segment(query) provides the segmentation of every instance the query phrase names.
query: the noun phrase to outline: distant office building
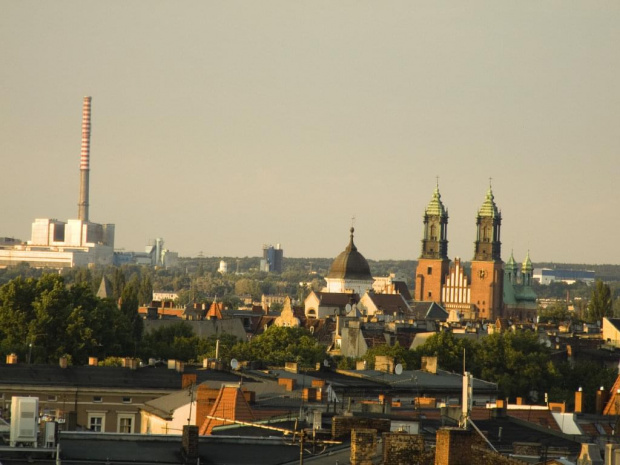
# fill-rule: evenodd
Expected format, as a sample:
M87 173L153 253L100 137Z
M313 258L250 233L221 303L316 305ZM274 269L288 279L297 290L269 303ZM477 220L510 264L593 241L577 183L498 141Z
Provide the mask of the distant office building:
M226 274L228 271L227 262L223 260L221 260L219 265L218 272L221 274Z
M282 268L283 250L279 243L275 247L271 245L263 245L263 257L261 261L260 267L261 271L269 272L273 272L282 273Z
M534 269L533 278L543 285L547 285L553 282L560 281L568 284L572 284L578 281L588 284L592 284L595 280L595 271L577 270L556 269L538 268Z

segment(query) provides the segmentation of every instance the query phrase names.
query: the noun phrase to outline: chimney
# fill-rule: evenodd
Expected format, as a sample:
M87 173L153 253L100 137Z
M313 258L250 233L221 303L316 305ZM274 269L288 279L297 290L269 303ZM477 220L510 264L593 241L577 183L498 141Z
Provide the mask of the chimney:
M421 362L421 370L432 374L436 374L437 372L437 356L423 356Z
M581 386L575 393L575 402L574 413L583 413L583 392Z
M197 380L197 376L194 372L194 374L182 374L182 389L185 389L190 387L191 386L196 385Z
M192 425L183 425L182 440L182 455L184 459L184 464L194 464L198 462L199 456L199 452L198 448L199 444L199 430L198 426Z
M82 129L82 133L80 167L80 192L78 208L78 219L87 222L89 221L89 168L90 146L91 114L91 96L86 96L83 100Z
M599 390L596 392L596 396L595 405L596 411L595 413L600 416L603 412L605 405L607 402L608 398L608 394L605 390L603 386L601 386Z

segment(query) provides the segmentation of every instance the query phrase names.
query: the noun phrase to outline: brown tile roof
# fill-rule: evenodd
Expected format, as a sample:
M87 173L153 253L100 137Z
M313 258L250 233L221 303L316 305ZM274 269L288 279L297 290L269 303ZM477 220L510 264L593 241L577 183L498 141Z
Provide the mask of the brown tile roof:
M355 303L359 302L359 295L350 293L339 293L319 292L315 292L320 301L320 305L333 306L345 306L353 301Z
M401 313L404 314L408 313L410 309L401 294L383 294L369 293L368 295L378 309L382 311L386 315L393 315Z
M610 397L603 411L603 415L618 415L620 412L618 409L618 404L620 401L620 396L618 394L620 387L620 375L619 375L610 391Z
M527 409L519 410L511 410L507 410L507 414L512 417L516 418L549 428L555 431L561 431L550 410L531 410Z
M245 399L239 386L233 385L223 385L209 415L226 419L231 420L250 422L254 421L255 417L249 405ZM207 418L201 426L199 431L200 435L210 435L214 427L233 423L224 421Z
M207 313L206 318L209 319L223 319L222 315L222 311L224 307L222 302L213 302L210 307L208 312Z

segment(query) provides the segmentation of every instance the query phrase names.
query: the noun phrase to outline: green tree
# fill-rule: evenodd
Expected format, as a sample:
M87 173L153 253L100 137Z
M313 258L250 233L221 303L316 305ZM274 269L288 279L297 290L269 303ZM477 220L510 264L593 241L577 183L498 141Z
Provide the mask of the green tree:
M305 328L282 327L272 326L262 334L252 339L251 343L238 343L231 349L231 355L240 360L259 360L268 365L282 366L287 362L297 362L306 367L314 367L316 363L324 360L326 356L326 347L319 344Z
M602 321L603 317L609 317L613 316L612 309L612 296L610 287L601 280L597 280L595 285L591 292L591 297L588 305L587 318L589 322Z
M129 323L131 330L131 336L136 346L142 338L143 330L143 321L138 312L139 305L138 296L139 284L137 275L134 275L122 292L121 312L123 316ZM134 347L134 354L136 350Z
M412 367L419 368L421 365L421 356L437 356L438 360L438 366L445 370L459 373L463 373L463 360L465 356L466 370L475 374L480 371L477 367L477 357L479 345L475 340L467 338L458 338L451 332L439 332L431 337L422 345L413 350Z
M386 344L377 346L370 348L362 358L366 363L366 367L369 369L374 369L375 365L375 358L378 356L386 356L393 357L396 363L402 364L405 369L411 366L413 358L413 354L397 342L397 343L392 346Z
M148 305L151 303L153 294L153 286L151 278L149 274L144 274L140 282L138 290L138 300L139 304L144 305Z
M173 359L185 361L196 360L199 346L199 338L193 334L192 328L188 323L182 322L165 326L152 331L144 336L140 349L140 355L142 359L154 358Z
M539 308L537 312L539 318L539 322L544 323L552 322L557 323L568 320L570 316L567 306L565 302L555 302L554 304L549 306L545 308Z
M488 336L481 341L477 357L478 366L476 372L482 379L497 383L502 395L510 397L519 396L526 397L535 402L541 399L542 395L550 389L557 377L557 370L549 358L549 349L540 343L536 334L531 331L517 331L519 332L496 333Z

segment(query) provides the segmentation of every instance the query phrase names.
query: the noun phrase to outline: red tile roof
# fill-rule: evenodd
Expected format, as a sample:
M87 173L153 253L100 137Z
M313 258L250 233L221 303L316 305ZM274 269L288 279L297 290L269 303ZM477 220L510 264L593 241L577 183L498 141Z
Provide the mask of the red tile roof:
M252 422L256 419L239 386L231 385L223 385L209 415L226 419L239 421ZM207 418L201 426L200 431L200 435L210 435L214 427L226 424L233 424L225 421Z

